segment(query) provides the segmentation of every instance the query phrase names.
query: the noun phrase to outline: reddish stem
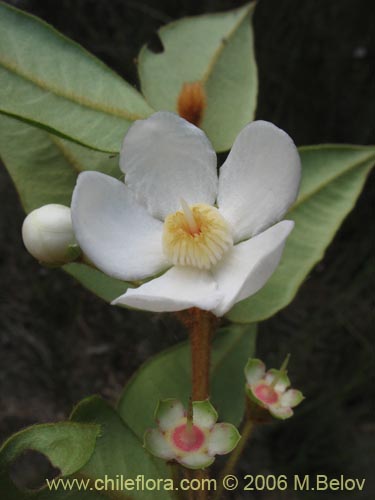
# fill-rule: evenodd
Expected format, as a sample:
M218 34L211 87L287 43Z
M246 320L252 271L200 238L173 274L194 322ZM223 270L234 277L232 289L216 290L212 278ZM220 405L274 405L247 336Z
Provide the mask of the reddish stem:
M210 369L211 347L211 342L217 319L212 313L195 308L189 309L190 317L189 327L190 335L192 376L192 401L199 401L209 398L210 388Z
M211 347L211 342L218 320L218 318L211 313L197 308L192 308L188 310L178 313L179 318L187 328L190 334L191 356L192 382L192 391L191 402L204 400L209 397L210 389L210 369ZM201 480L208 477L207 471L201 470L190 471L189 476ZM204 488L194 492L196 500L207 500L207 492Z

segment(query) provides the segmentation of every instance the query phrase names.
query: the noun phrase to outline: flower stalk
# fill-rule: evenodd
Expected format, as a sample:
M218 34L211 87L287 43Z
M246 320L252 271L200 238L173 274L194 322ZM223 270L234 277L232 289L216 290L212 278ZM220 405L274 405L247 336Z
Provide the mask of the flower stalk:
M191 308L189 311L189 319L185 323L189 329L191 350L192 382L192 401L203 401L209 397L210 389L210 372L211 350L211 343L218 319L211 313L197 308Z
M208 398L210 391L210 375L211 353L211 344L217 319L212 313L195 308L190 309L191 315L190 334L191 356L192 382L192 401L200 401ZM202 479L207 476L207 471L199 470L194 473L195 478L200 480L203 485ZM205 500L207 497L207 492L203 489L196 492L197 496L197 500Z
M188 426L189 424L189 416L192 412L192 401L203 401L209 397L210 387L211 343L218 320L212 313L196 308L192 308L186 311L182 311L178 313L178 317L184 324L188 330L190 336L191 356L192 390L189 406L188 417ZM196 470L188 475L200 480L208 476L207 471L201 470ZM195 492L197 500L205 500L207 497L207 492L203 489Z

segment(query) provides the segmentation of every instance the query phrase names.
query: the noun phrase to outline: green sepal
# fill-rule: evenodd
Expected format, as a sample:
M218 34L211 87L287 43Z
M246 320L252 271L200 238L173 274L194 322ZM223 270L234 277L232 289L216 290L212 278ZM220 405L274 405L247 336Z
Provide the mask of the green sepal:
M195 401L192 403L193 409L193 423L199 427L208 429L212 427L216 422L218 418L218 414L216 410L208 399L201 401Z
M254 358L249 358L244 370L246 380L249 385L257 382L263 378L266 372L266 368L264 363L260 359Z
M277 380L276 384L275 385L276 389L279 385L280 390L282 385L286 390L289 386L290 388L291 383L286 371L281 371L277 369L271 369L267 371L267 374L273 375ZM273 384L273 382L270 383Z

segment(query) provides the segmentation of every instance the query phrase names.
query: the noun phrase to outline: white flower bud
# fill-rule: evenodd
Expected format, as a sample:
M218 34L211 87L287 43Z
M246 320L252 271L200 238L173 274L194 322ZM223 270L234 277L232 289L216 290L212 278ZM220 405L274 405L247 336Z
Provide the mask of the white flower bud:
M57 204L47 204L29 213L25 220L22 227L22 235L25 246L31 255L42 263L58 265L67 263L76 259L79 251L73 231L70 208Z

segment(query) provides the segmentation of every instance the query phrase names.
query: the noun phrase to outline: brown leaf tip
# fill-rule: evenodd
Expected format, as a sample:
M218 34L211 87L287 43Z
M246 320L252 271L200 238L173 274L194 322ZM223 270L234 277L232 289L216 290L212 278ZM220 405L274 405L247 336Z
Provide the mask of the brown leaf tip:
M178 98L177 104L178 114L183 118L195 125L199 126L202 120L203 114L206 107L206 94L203 85L200 81L195 81L197 82L184 83Z

